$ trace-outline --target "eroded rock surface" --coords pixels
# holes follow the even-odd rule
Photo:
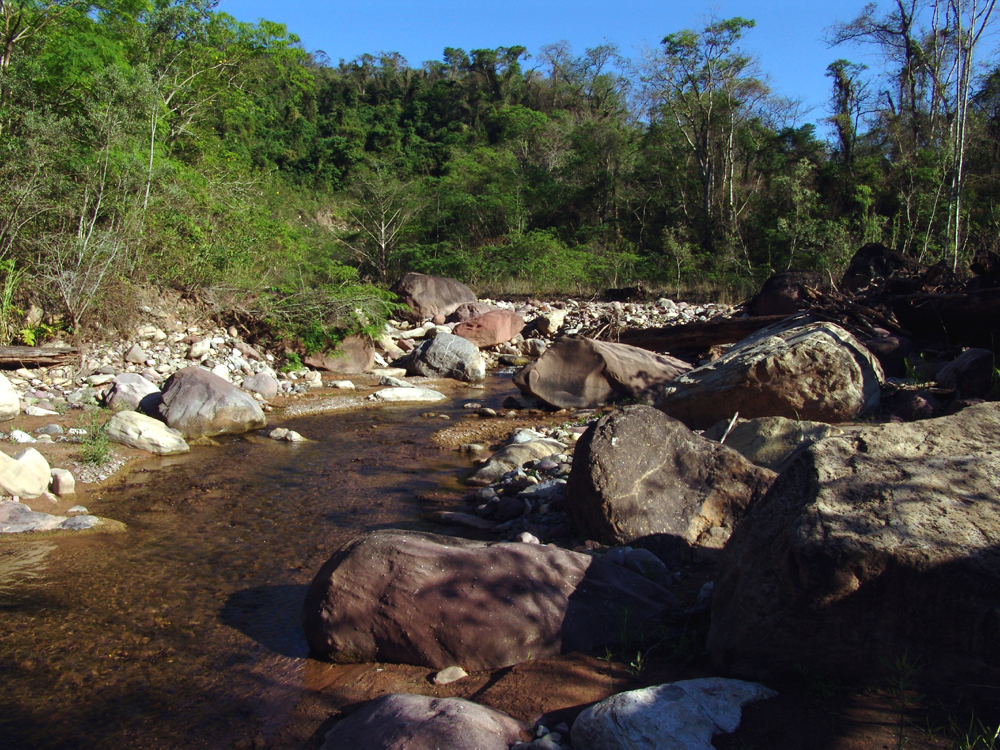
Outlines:
[[[478,382],[485,379],[485,363],[476,345],[465,339],[449,333],[440,333],[433,338],[420,344],[414,351],[407,368],[408,374],[429,377],[445,377],[467,382]]]
[[[832,323],[821,322],[808,324],[782,323],[764,329],[736,345],[716,360],[680,376],[667,384],[655,406],[694,429],[704,429],[739,412],[742,418],[774,416],[830,423],[847,422],[878,407],[884,375],[878,361],[846,330]]]
[[[716,666],[737,675],[760,677],[805,669],[812,673],[867,679],[904,654],[940,685],[946,682],[996,684],[1000,677],[1000,621],[995,612],[1000,583],[1000,404],[990,403],[969,407],[954,416],[903,424],[889,424],[818,442],[794,460],[740,524],[723,553],[714,589],[708,649]]]
[[[627,544],[644,539],[657,540],[657,544],[679,549],[686,545],[718,549],[723,546],[747,509],[767,491],[776,475],[747,461],[736,451],[695,434],[682,423],[649,406],[633,405],[601,418],[578,441],[566,490],[571,516],[579,528],[590,537],[609,544]]]
[[[477,301],[477,297],[468,287],[454,279],[443,277],[437,277],[412,272],[405,274],[390,290],[399,297],[399,301],[409,307],[412,320],[425,320],[439,314],[446,317],[464,303]]]

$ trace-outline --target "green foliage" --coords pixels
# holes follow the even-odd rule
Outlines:
[[[100,466],[107,462],[113,454],[110,440],[101,418],[102,414],[99,408],[90,408],[85,411],[77,425],[88,433],[81,439],[78,453],[79,459],[85,463]]]

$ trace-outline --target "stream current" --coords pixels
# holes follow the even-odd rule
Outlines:
[[[420,417],[428,405],[368,409],[282,421],[314,442],[298,444],[271,441],[258,435],[227,439],[221,446],[196,448],[189,455],[149,460],[87,505],[92,513],[126,522],[126,533],[5,540],[0,544],[0,746],[7,748],[199,748],[262,747],[289,722],[303,695],[322,686],[324,665],[310,659],[300,623],[302,602],[311,578],[336,548],[362,532],[388,527],[442,532],[442,528],[424,520],[429,496],[458,498],[463,490],[457,478],[469,461],[432,443],[431,434],[452,422]],[[510,378],[492,379],[486,391],[460,389],[449,404],[429,407],[456,420],[467,414],[461,403],[471,399],[495,408],[511,392]]]

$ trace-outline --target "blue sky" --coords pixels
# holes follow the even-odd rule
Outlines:
[[[816,122],[827,116],[830,85],[824,74],[828,64],[839,57],[865,62],[864,49],[829,48],[823,40],[825,30],[838,21],[849,21],[859,13],[865,0],[813,0],[809,2],[749,0],[708,3],[685,0],[550,0],[486,2],[471,0],[379,0],[267,2],[259,0],[221,0],[218,9],[244,21],[269,20],[286,24],[310,51],[323,50],[333,62],[355,59],[359,54],[392,51],[401,53],[413,67],[440,57],[445,46],[473,49],[523,44],[532,54],[544,45],[566,39],[577,53],[607,41],[615,43],[626,57],[638,58],[643,45],[656,46],[666,34],[686,28],[701,28],[710,13],[719,18],[741,16],[755,20],[758,26],[747,33],[742,48],[757,55],[777,94],[800,99],[808,110],[803,122]]]

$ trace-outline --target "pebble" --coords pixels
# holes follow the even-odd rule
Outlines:
[[[469,675],[461,666],[451,666],[436,673],[432,679],[435,685],[446,685],[460,680]]]
[[[356,388],[355,384],[349,380],[339,380],[337,381],[332,381],[328,384],[331,388],[343,390],[355,390]]]
[[[25,444],[37,442],[35,438],[28,434],[20,430],[15,429],[10,433],[9,437],[13,442]]]

